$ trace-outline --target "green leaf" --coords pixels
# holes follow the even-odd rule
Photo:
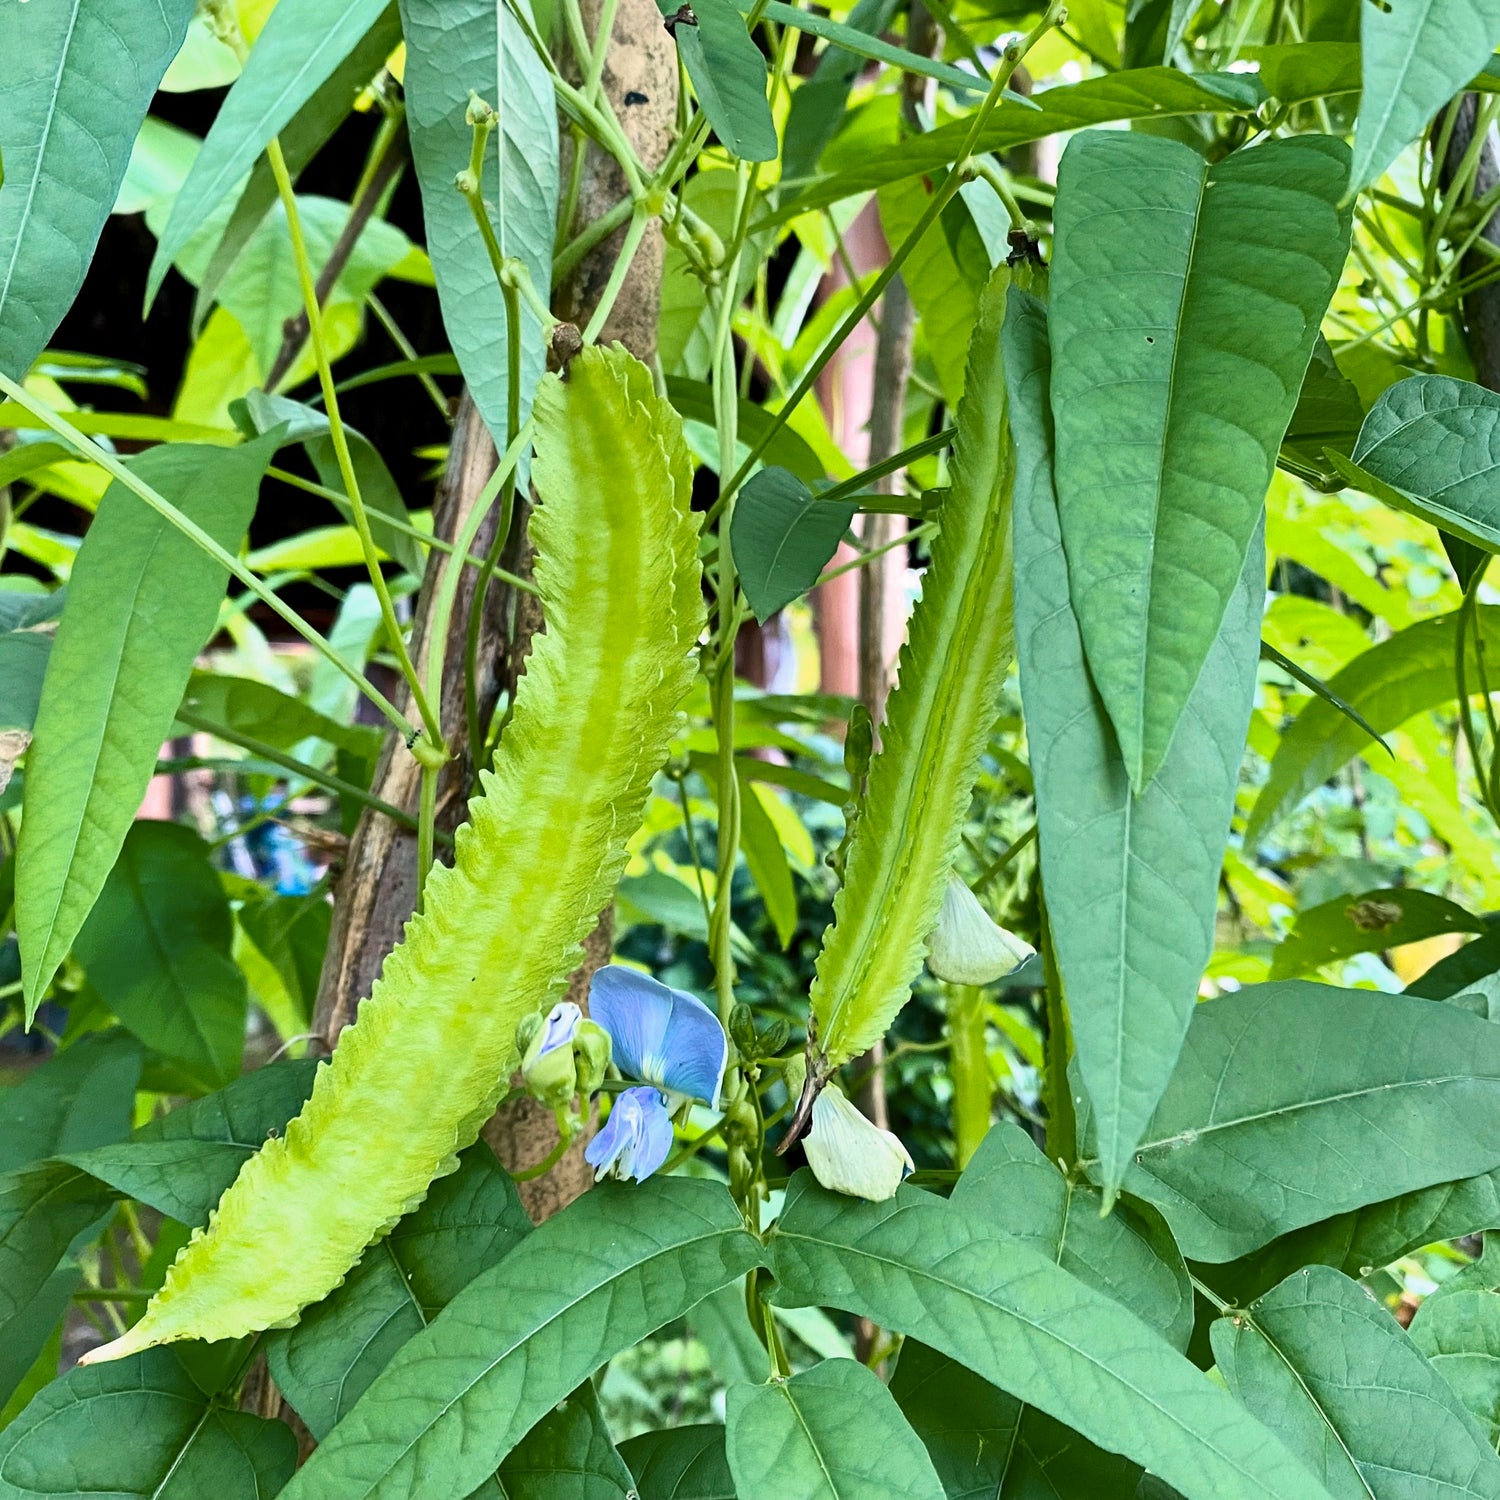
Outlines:
[[[1484,932],[1486,921],[1446,898],[1418,889],[1380,889],[1334,899],[1299,913],[1292,932],[1275,948],[1272,958],[1271,978],[1282,979],[1311,973],[1326,964],[1358,953],[1379,952],[1440,934]]]
[[[847,532],[857,507],[853,502],[819,501],[795,475],[777,466],[761,469],[745,483],[732,512],[731,544],[745,594],[758,620],[763,621],[808,591],[815,583]]]
[[[508,386],[505,306],[484,244],[465,198],[454,190],[454,175],[469,162],[473,132],[465,117],[471,89],[500,110],[497,144],[487,155],[482,191],[502,251],[525,262],[543,302],[549,295],[559,187],[557,112],[550,78],[511,7],[488,0],[400,0],[407,53],[404,88],[413,156],[422,196],[426,236],[449,340],[472,396],[500,450],[506,447]],[[544,368],[546,340],[533,312],[523,310],[522,417],[524,421]]]
[[[351,112],[355,98],[402,40],[400,18],[395,0],[390,0],[384,11],[336,70],[315,92],[278,136],[289,172],[295,180]],[[225,277],[279,197],[269,162],[262,156],[252,171],[198,284],[193,317],[193,332],[199,334]]]
[[[191,1080],[210,1089],[222,1086],[238,1075],[244,1047],[247,991],[244,975],[232,959],[233,922],[221,880],[211,863],[209,848],[193,830],[177,824],[139,820],[131,825],[121,852],[75,942],[76,955],[105,1004],[140,1040],[178,1065]]]
[[[1407,993],[1437,1000],[1447,999],[1460,993],[1500,970],[1500,930],[1492,929],[1477,939],[1465,944],[1455,952],[1440,960],[1407,987]]]
[[[33,728],[44,685],[53,639],[52,630],[16,630],[0,634],[0,730],[29,731]]]
[[[1500,1458],[1452,1390],[1395,1321],[1362,1287],[1328,1267],[1316,1266],[1294,1274],[1248,1308],[1217,1320],[1211,1331],[1214,1355],[1230,1390],[1297,1452],[1337,1500],[1500,1496]]]
[[[139,1043],[120,1030],[88,1035],[27,1074],[17,1085],[0,1090],[0,1173],[9,1173],[46,1157],[108,1144],[125,1136],[131,1127],[134,1096],[142,1065]]]
[[[287,1425],[213,1405],[175,1352],[153,1349],[124,1362],[76,1370],[44,1389],[0,1438],[0,1500],[84,1500],[106,1495],[114,1500],[194,1500],[210,1494],[217,1500],[261,1500],[278,1492],[292,1474],[297,1459],[297,1441]]]
[[[1327,684],[1304,669],[1270,643],[1262,640],[1260,647],[1260,659],[1278,667],[1297,683],[1316,695],[1349,719],[1393,756],[1393,751],[1383,737],[1376,733],[1359,712],[1330,689]]]
[[[715,1425],[688,1425],[642,1434],[621,1444],[619,1450],[632,1472],[640,1500],[738,1500],[725,1454],[725,1428]]]
[[[1004,1121],[991,1129],[953,1190],[952,1200],[1000,1232],[1027,1244],[1087,1284],[1115,1298],[1176,1347],[1185,1350],[1193,1325],[1193,1294],[1186,1267],[1161,1217],[1149,1206],[1120,1205],[1104,1217],[1099,1192],[1088,1184],[1064,1177],[1019,1126]]]
[[[347,425],[344,430],[361,497],[369,514],[372,535],[379,546],[420,580],[426,569],[426,552],[422,542],[397,527],[385,524],[387,518],[410,526],[411,518],[397,483],[377,450],[364,435]],[[284,423],[288,425],[282,443],[302,442],[323,486],[343,494],[344,484],[326,415],[299,402],[253,390],[246,398],[246,411],[256,430],[264,434]],[[346,519],[352,519],[352,507],[346,503],[337,506]]]
[[[765,461],[783,466],[808,485],[825,481],[826,473],[823,463],[807,440],[789,426],[782,425],[771,439],[764,452]],[[704,382],[668,375],[666,382],[667,396],[676,410],[685,418],[711,424],[715,421],[712,388]],[[773,415],[757,402],[740,401],[737,408],[737,427],[742,442],[759,442],[774,420]],[[689,189],[701,178],[689,179]]]
[[[265,1347],[276,1384],[320,1442],[351,1408],[400,1347],[423,1328],[476,1276],[498,1263],[532,1228],[515,1188],[483,1141],[463,1154],[457,1173],[439,1179],[423,1203],[369,1250],[336,1291],[304,1312],[296,1326],[269,1334]]]
[[[1258,527],[1231,602],[1161,770],[1140,795],[1133,794],[1126,766],[1085,659],[1083,637],[1070,599],[1067,564],[1052,483],[1047,336],[1041,302],[1014,291],[1005,329],[1017,462],[1015,526],[1018,654],[1052,935],[1069,1004],[1080,1069],[1096,1113],[1107,1196],[1112,1195],[1177,1060],[1213,945],[1218,885],[1254,693],[1264,586],[1263,548]]]
[[[1500,1297],[1492,1290],[1449,1290],[1446,1283],[1438,1295],[1426,1297],[1409,1328],[1411,1339],[1486,1433],[1491,1450],[1500,1442]]]
[[[1051,403],[1056,429],[1055,479],[1072,599],[1094,682],[1115,728],[1132,786],[1139,793],[1160,769],[1242,574],[1317,333],[1349,248],[1350,214],[1337,208],[1347,175],[1347,149],[1331,137],[1301,136],[1234,153],[1213,165],[1182,143],[1145,134],[1088,132],[1070,141],[1060,168],[1049,312],[1052,351]]]
[[[303,897],[274,897],[242,903],[237,915],[241,930],[274,969],[304,1028],[311,1024],[332,922],[332,907],[322,892],[315,892]]]
[[[9,4],[0,9],[0,55],[8,58],[4,184],[0,188],[0,372],[21,379],[67,312],[82,284],[100,234],[122,184],[135,138],[158,84],[182,43],[195,8],[193,0],[170,0],[144,5],[135,0],[53,0],[40,12]]]
[[[1331,466],[1323,451],[1330,447],[1344,456],[1352,452],[1366,415],[1357,390],[1339,368],[1329,345],[1321,333],[1317,337],[1292,419],[1281,445],[1278,462],[1286,469],[1303,477],[1320,489],[1337,489],[1342,479]]]
[[[1400,1194],[1500,1167],[1500,1127],[1493,1101],[1500,1087],[1500,1027],[1460,1009],[1408,997],[1291,981],[1250,987],[1197,1007],[1180,1063],[1133,1157],[1123,1186],[1159,1207],[1187,1258],[1217,1263],[1241,1256],[1289,1230]]]
[[[750,780],[736,765],[735,773],[738,784],[742,839],[746,861],[783,949],[789,945],[797,927],[798,913],[797,896],[787,855],[776,827]]]
[[[835,1305],[920,1340],[1078,1431],[1097,1445],[1142,1463],[1192,1500],[1323,1499],[1325,1493],[1272,1434],[1129,1311],[1023,1244],[995,1234],[979,1215],[905,1185],[889,1202],[871,1205],[822,1191],[804,1170],[791,1183],[783,1213],[767,1240],[780,1303]]]
[[[168,736],[197,654],[215,630],[227,575],[220,565],[117,482],[111,484],[78,552],[44,687],[28,759],[23,827],[17,854],[17,916],[28,1016],[34,1013],[113,867]],[[233,449],[177,444],[155,448],[133,462],[140,476],[232,553],[238,549],[255,507],[258,487],[276,441],[272,438]]]
[[[199,228],[250,172],[266,147],[329,78],[380,17],[388,0],[288,0],[275,6],[253,46],[243,71],[228,93],[174,203],[147,278],[146,303],[149,308],[171,264]]]
[[[1455,673],[1458,611],[1412,625],[1362,653],[1328,681],[1328,688],[1363,717],[1369,729],[1384,735],[1418,714],[1454,701],[1457,695]],[[1369,744],[1367,731],[1321,698],[1310,700],[1283,736],[1272,759],[1269,774],[1249,818],[1244,837],[1245,848],[1253,848],[1307,796],[1330,779]],[[1476,613],[1485,653],[1500,655],[1500,608],[1480,605]]]
[[[1087,1496],[1089,1500],[1134,1500],[1141,1471],[1139,1465],[1102,1450],[1038,1410],[1001,1391],[957,1362],[910,1338],[904,1344],[889,1388],[904,1416],[924,1443],[941,1479],[948,1500],[1028,1500],[1033,1497]]]
[[[832,1360],[762,1386],[734,1385],[727,1394],[726,1452],[739,1500],[883,1500],[898,1494],[905,1500],[943,1500],[943,1486],[921,1441],[906,1422],[885,1384],[870,1370],[852,1360]]]
[[[701,1300],[688,1316],[688,1326],[693,1336],[705,1346],[716,1379],[728,1385],[740,1382],[754,1383],[764,1378],[767,1371],[767,1351],[750,1322],[744,1287],[729,1286]],[[722,1432],[719,1450],[722,1458]]]
[[[1500,4],[1495,0],[1410,0],[1384,8],[1375,4],[1361,4],[1362,100],[1356,123],[1350,193],[1376,182],[1408,143],[1417,137],[1440,107],[1447,103],[1486,61],[1500,39]]]
[[[637,1500],[631,1473],[614,1445],[592,1384],[586,1381],[574,1393],[555,1405],[519,1442],[499,1468],[497,1479],[503,1500],[630,1500]]]
[[[702,109],[722,144],[735,156],[746,161],[767,161],[775,159],[779,145],[767,95],[767,67],[765,58],[748,33],[745,20],[731,0],[695,0],[685,16],[668,0],[658,0]]]
[[[1005,100],[992,112],[974,147],[975,153],[1002,153],[1029,142],[1099,124],[1204,113],[1252,114],[1266,98],[1265,90],[1252,75],[1216,73],[1184,74],[1175,69],[1153,67],[1129,70],[1043,91],[1034,97],[1040,110]],[[900,179],[937,172],[963,155],[971,121],[956,120],[881,151],[862,153],[857,163],[816,182],[779,204],[773,218],[778,222]]]
[[[1348,461],[1337,465],[1341,476],[1350,484],[1490,553],[1500,551],[1500,506],[1495,503],[1490,477],[1500,456],[1500,397],[1475,383],[1444,376],[1419,376],[1397,381],[1379,396],[1364,422]]]
[[[72,1295],[83,1279],[80,1269],[69,1265],[54,1272],[24,1309],[0,1325],[0,1430],[4,1429],[42,1388],[56,1377],[60,1359],[64,1317],[71,1305]]]
[[[347,1500],[368,1495],[443,1500],[469,1493],[488,1476],[544,1414],[605,1362],[760,1262],[761,1252],[722,1185],[679,1178],[654,1178],[636,1187],[598,1187],[547,1221],[490,1271],[480,1274],[428,1327],[405,1344],[300,1471],[283,1500]]]
[[[267,684],[250,679],[207,672],[193,672],[180,706],[193,715],[193,729],[221,726],[230,732],[228,737],[245,736],[287,751],[306,739],[318,739],[366,760],[378,753],[383,736],[381,729],[369,725],[337,723],[301,700],[292,697]]]

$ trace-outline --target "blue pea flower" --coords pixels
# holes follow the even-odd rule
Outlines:
[[[654,1086],[670,1099],[701,1100],[716,1109],[727,1060],[728,1038],[714,1013],[693,995],[670,987],[625,966],[611,965],[600,969],[593,977],[590,993],[590,1015],[611,1037],[613,1061],[625,1075]]]
[[[557,1004],[546,1018],[537,1039],[532,1044],[531,1051],[534,1056],[543,1056],[562,1046],[571,1045],[583,1014],[576,1003],[565,1001]]]
[[[595,1170],[596,1182],[608,1176],[624,1181],[632,1178],[641,1182],[661,1167],[669,1154],[673,1141],[673,1127],[667,1101],[655,1087],[633,1087],[615,1097],[607,1124],[585,1149],[585,1159]]]

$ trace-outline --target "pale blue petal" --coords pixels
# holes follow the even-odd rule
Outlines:
[[[641,1181],[658,1170],[667,1159],[673,1143],[673,1128],[665,1100],[656,1088],[641,1087],[627,1090],[615,1098],[607,1124],[586,1147],[585,1160],[596,1169],[596,1180],[606,1176]]]
[[[543,1056],[559,1047],[571,1044],[581,1019],[581,1011],[578,1005],[569,1001],[563,1001],[554,1007],[544,1023],[536,1053],[538,1057]]]
[[[661,1077],[653,1080],[666,1091],[706,1102],[712,1108],[717,1108],[721,1084],[727,1061],[727,1038],[717,1016],[691,994],[672,990],[673,1006],[664,1047],[665,1061]]]
[[[625,1076],[655,1082],[648,1068],[653,1061],[659,1063],[672,1010],[672,990],[646,975],[620,965],[607,965],[595,973],[590,985],[589,1014],[611,1037],[613,1062]]]

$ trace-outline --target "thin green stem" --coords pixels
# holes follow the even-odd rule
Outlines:
[[[366,303],[394,345],[408,361],[416,361],[419,357],[415,348],[406,337],[389,311],[373,291],[366,295]],[[445,422],[452,422],[449,403],[431,375],[424,370],[418,370],[415,375]]]
[[[888,553],[934,534],[938,530],[935,522],[927,522],[909,531],[895,537],[888,542],[862,553],[857,557],[825,572],[818,577],[819,586],[870,563]]]
[[[560,1134],[558,1142],[545,1158],[531,1167],[513,1170],[509,1174],[514,1182],[526,1182],[542,1177],[556,1166],[573,1142],[573,1138]]]
[[[215,560],[364,693],[380,711],[404,736],[414,732],[409,719],[330,643],[261,581],[250,569],[109,452],[105,451],[14,381],[0,371],[0,392],[26,409],[85,459],[106,471]]]
[[[612,268],[604,290],[583,333],[583,341],[589,345],[597,340],[605,325],[624,286],[626,278],[642,241],[651,216],[642,209],[638,209],[633,215],[619,254]]]
[[[627,197],[620,200],[586,227],[553,256],[553,282],[565,282],[584,257],[630,219],[636,208],[635,199]]]
[[[340,413],[318,295],[292,182],[279,142],[273,138],[267,148],[267,156],[285,212],[291,244],[332,441],[370,581],[375,591],[390,646],[432,746],[442,748],[441,728],[409,652],[388,587],[371,529]]]

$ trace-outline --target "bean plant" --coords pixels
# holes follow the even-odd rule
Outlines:
[[[1500,544],[1500,5],[1494,0],[597,0],[0,0],[0,1500],[109,1495],[157,1500],[975,1500],[1496,1500],[1500,1495],[1500,1280],[1484,1235],[1500,1229],[1500,601],[1486,576]],[[829,692],[808,665],[852,574],[860,599],[858,695]],[[829,397],[874,340],[869,448]],[[880,637],[901,574],[917,586],[893,660]],[[802,654],[785,682],[748,664],[776,641]]]

